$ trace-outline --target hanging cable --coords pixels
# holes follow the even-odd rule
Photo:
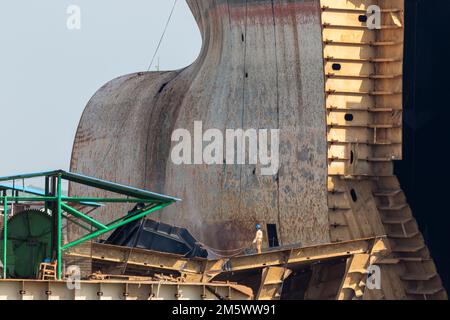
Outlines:
[[[250,247],[247,245],[241,248],[235,249],[228,249],[223,250],[215,248],[213,248],[201,242],[196,242],[200,245],[205,249],[211,252],[215,255],[221,258],[229,258],[241,255],[243,253]]]
[[[174,0],[173,6],[169,16],[162,34],[156,49],[151,61],[148,71],[150,71],[153,65],[155,59],[162,43],[169,25],[170,23],[177,4],[178,0]]]
[[[174,3],[172,9],[165,27],[159,42],[152,59],[150,65],[147,70],[147,71],[151,71],[150,70],[153,65],[156,56],[158,52],[163,40],[169,24],[173,15],[176,5],[178,0],[174,0]],[[108,157],[114,146],[114,141],[111,141],[110,146],[109,144],[108,148],[104,154],[103,160],[101,160],[101,164],[105,163],[105,162],[108,158]],[[129,119],[125,117],[122,122],[119,126],[120,130],[123,128],[128,120]]]

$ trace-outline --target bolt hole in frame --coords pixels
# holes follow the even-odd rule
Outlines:
[[[62,261],[62,252],[67,249],[98,237],[122,226],[151,214],[181,200],[176,198],[95,178],[62,170],[47,172],[24,174],[14,176],[0,177],[0,190],[4,213],[3,218],[3,233],[0,237],[3,241],[3,257],[0,257],[3,264],[3,278],[7,279],[8,253],[8,209],[10,204],[27,203],[35,203],[44,204],[46,212],[50,212],[55,225],[57,226],[55,239],[52,250],[57,262],[57,279],[61,281]],[[136,211],[126,213],[120,218],[104,224],[88,215],[106,204],[118,203],[141,204]],[[119,195],[113,198],[64,196],[62,192],[62,181],[80,184]],[[63,244],[62,241],[63,219],[73,222],[89,232],[76,240]],[[25,187],[25,180],[39,178],[45,179],[45,191],[38,190]],[[74,204],[93,208],[88,214],[74,208]],[[82,223],[77,222],[73,219],[79,219]],[[15,182],[22,181],[21,186]]]

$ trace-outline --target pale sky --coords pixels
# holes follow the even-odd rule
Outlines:
[[[124,74],[147,70],[163,30],[173,4],[171,0],[0,0],[0,130],[2,134],[0,152],[0,176],[46,170],[69,169],[71,150],[76,129],[83,110],[91,96],[106,82]],[[199,53],[201,44],[200,34],[193,18],[184,0],[178,0],[175,12],[158,55],[161,70],[171,70],[187,66],[195,60]],[[67,8],[71,5],[77,5],[81,10],[81,30],[68,30],[67,25]]]

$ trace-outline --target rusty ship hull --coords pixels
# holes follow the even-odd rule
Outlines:
[[[341,242],[370,237],[387,236],[391,254],[377,262],[383,272],[382,289],[361,294],[360,288],[352,283],[351,275],[363,272],[348,261],[349,280],[342,284],[341,292],[346,298],[387,299],[446,299],[447,295],[393,169],[393,161],[402,159],[402,85],[404,34],[404,0],[295,0],[259,1],[187,0],[204,39],[201,54],[191,66],[177,71],[136,73],[113,80],[100,89],[90,101],[81,119],[74,144],[71,170],[126,184],[174,195],[183,199],[179,205],[163,211],[157,219],[189,228],[198,239],[209,246],[220,249],[231,249],[246,246],[252,239],[255,223],[275,225],[280,243],[307,246]],[[280,129],[280,171],[274,176],[261,176],[259,165],[175,165],[171,160],[172,132],[180,127],[193,132],[194,121],[202,121],[204,128]],[[380,8],[381,28],[367,28],[368,9],[373,4]],[[108,220],[115,217],[115,209],[99,211],[97,218]],[[88,194],[88,190],[72,185],[69,192],[79,195]],[[79,231],[73,224],[69,229],[69,236],[76,236]],[[317,278],[326,273],[328,268],[317,268]]]

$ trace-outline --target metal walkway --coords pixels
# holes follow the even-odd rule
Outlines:
[[[78,289],[70,289],[65,281],[9,280],[0,280],[0,300],[249,300],[253,299],[252,289],[235,284],[219,283],[202,284],[198,283],[179,283],[159,281],[81,281]]]
[[[211,281],[220,274],[224,273],[244,271],[281,266],[285,268],[303,263],[308,264],[336,258],[347,258],[357,254],[365,254],[378,257],[382,256],[389,251],[383,237],[370,238],[338,243],[299,248],[286,248],[274,251],[265,252],[261,254],[244,255],[235,257],[209,260],[196,258],[188,259],[180,256],[136,248],[132,248],[93,243],[90,252],[80,247],[74,247],[65,253],[66,257],[92,259],[92,260],[116,264],[122,264],[164,272],[178,272],[185,281],[206,283]]]

